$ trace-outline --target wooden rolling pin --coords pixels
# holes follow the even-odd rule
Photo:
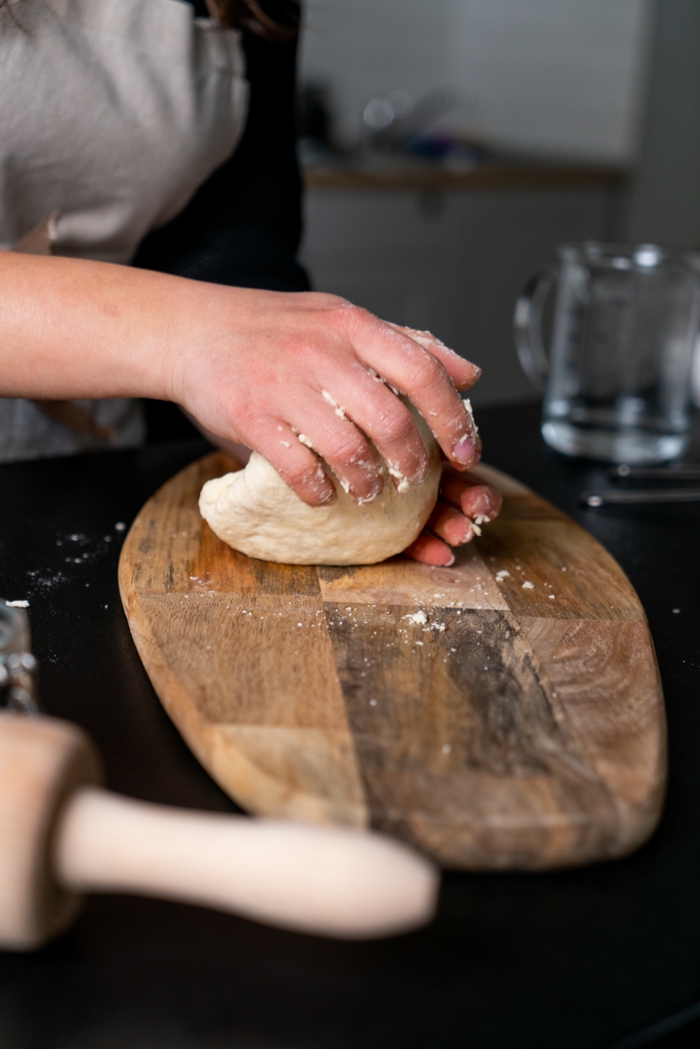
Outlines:
[[[373,833],[174,809],[128,799],[100,788],[99,759],[88,737],[74,725],[55,719],[0,712],[0,948],[33,949],[66,927],[77,909],[80,893],[105,891],[144,894],[211,906],[284,927],[341,938],[367,938],[390,935],[420,926],[433,916],[439,880],[434,866],[401,844]]]

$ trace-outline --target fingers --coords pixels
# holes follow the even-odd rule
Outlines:
[[[408,557],[425,564],[441,567],[448,567],[454,564],[455,557],[448,545],[438,538],[423,531],[414,542],[404,552]]]
[[[283,479],[306,504],[313,506],[329,505],[336,501],[337,495],[334,486],[326,474],[317,456],[299,439],[299,435],[287,424],[268,419],[255,436],[255,446],[277,471]]]
[[[409,410],[381,381],[377,381],[363,365],[356,363],[347,374],[328,375],[328,387],[321,390],[322,402],[313,404],[313,419],[315,447],[330,463],[338,476],[348,477],[348,467],[352,467],[352,457],[344,454],[346,441],[353,452],[360,450],[359,439],[365,449],[369,447],[367,441],[357,428],[371,436],[397,486],[404,479],[416,484],[425,480],[429,467],[429,459],[424,444]],[[362,490],[353,479],[351,495]],[[370,457],[371,468],[380,476],[374,458]],[[349,430],[354,431],[355,439],[351,439]]]
[[[489,521],[494,519],[498,514],[502,506],[502,497],[499,491],[494,487],[469,474],[458,473],[448,465],[444,465],[440,489],[440,497],[453,506],[461,509],[462,513],[471,518],[482,518]]]
[[[358,504],[372,501],[382,492],[384,482],[376,455],[363,433],[347,418],[342,410],[339,417],[328,402],[328,395],[323,400],[311,394],[308,406],[310,410],[305,416],[307,423],[306,433],[300,432],[299,427],[304,424],[299,416],[294,417],[294,408],[290,413],[294,424],[291,428],[296,441],[311,448],[327,462],[338,479],[344,491]],[[418,436],[418,441],[425,457],[425,452]]]
[[[471,541],[476,533],[473,518],[478,521],[493,520],[501,509],[502,497],[496,488],[482,482],[472,475],[459,473],[445,464],[440,490],[440,497],[425,527],[430,531],[423,532],[405,552],[407,556],[426,564],[437,566],[448,566],[454,563],[454,556],[448,547],[463,545]]]
[[[446,456],[458,466],[469,467],[478,463],[477,432],[473,419],[459,395],[451,378],[441,360],[400,329],[384,323],[359,310],[353,321],[358,330],[351,333],[357,355],[367,367],[371,367],[390,384],[407,395],[426,420]],[[473,367],[469,374],[474,377]]]
[[[451,546],[457,546],[465,544],[471,541],[475,534],[472,522],[457,509],[439,500],[427,523],[426,527]]]
[[[449,348],[439,339],[429,331],[421,331],[387,322],[389,326],[411,338],[424,348],[437,357],[445,368],[457,389],[461,391],[471,388],[478,380],[482,373],[482,369],[459,355]]]

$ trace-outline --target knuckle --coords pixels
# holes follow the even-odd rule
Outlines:
[[[309,295],[312,296],[316,304],[329,308],[340,307],[346,307],[350,305],[349,301],[343,297],[329,292],[310,292]]]
[[[332,460],[345,466],[364,462],[372,459],[369,447],[366,441],[356,430],[355,433],[337,434],[331,439],[328,451],[328,455]]]
[[[412,437],[415,432],[415,426],[409,412],[405,410],[388,412],[382,420],[382,435],[385,441],[392,444],[404,444]]]
[[[324,312],[336,308],[346,307],[350,305],[346,299],[333,293],[313,291],[295,292],[295,304],[307,310]]]
[[[333,311],[337,311],[344,316],[355,313],[359,308],[348,300],[340,296],[331,294],[325,294],[324,297],[326,308]]]
[[[345,300],[339,300],[336,317],[337,316],[339,322],[346,326],[351,326],[355,331],[378,323],[376,317],[368,310]]]
[[[437,359],[425,351],[411,369],[411,385],[419,389],[424,389],[432,387],[436,385],[444,385],[446,377],[445,370]]]
[[[306,488],[313,482],[318,480],[320,467],[314,456],[313,458],[309,452],[308,459],[306,455],[297,457],[293,463],[285,463],[280,472],[287,483],[294,487]]]

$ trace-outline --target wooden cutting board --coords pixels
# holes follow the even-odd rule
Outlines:
[[[412,843],[444,864],[469,869],[541,869],[624,855],[644,841],[659,821],[666,776],[665,720],[662,694],[652,641],[640,602],[621,568],[588,533],[543,499],[505,475],[479,467],[505,494],[503,514],[446,569],[430,568],[399,557],[377,566],[339,568],[278,565],[248,558],[224,545],[200,518],[196,503],[203,482],[236,467],[222,455],[212,454],[176,475],[146,504],[132,526],[120,559],[120,590],[134,640],[161,701],[194,753],[226,792],[252,813],[375,827]]]

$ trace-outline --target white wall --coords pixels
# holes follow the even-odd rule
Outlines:
[[[430,329],[455,350],[483,367],[484,375],[473,392],[474,405],[531,399],[536,395],[517,362],[512,331],[513,306],[527,278],[555,260],[555,244],[604,236],[608,201],[604,188],[465,192],[446,193],[427,200],[417,193],[313,191],[307,195],[304,258],[318,290],[339,294],[389,320],[420,329]]]
[[[634,241],[650,241],[700,250],[700,3],[696,0],[657,0],[647,111],[638,168],[618,226],[618,236]]]
[[[416,97],[436,87],[454,86],[468,93],[475,101],[469,122],[499,145],[540,154],[622,164],[632,161],[638,144],[650,26],[650,0],[307,0],[301,67],[302,79],[327,82],[334,92],[340,136],[347,145],[358,141],[363,107],[371,97],[402,89]]]

